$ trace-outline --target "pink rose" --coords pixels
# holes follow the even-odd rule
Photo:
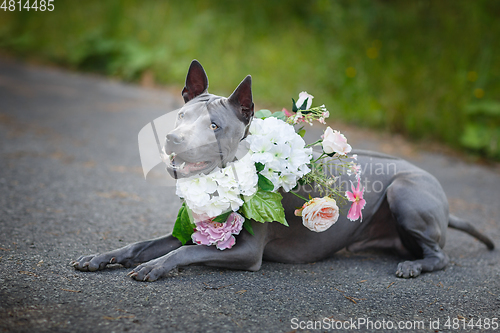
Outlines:
[[[347,142],[345,136],[338,131],[334,131],[328,126],[322,137],[323,139],[322,143],[323,151],[327,154],[337,153],[341,155],[345,155],[350,152],[352,148]]]
[[[244,217],[234,211],[228,217],[225,223],[215,222],[210,219],[197,222],[195,231],[192,235],[193,242],[200,245],[208,245],[206,246],[215,245],[219,250],[230,249],[235,243],[235,238],[232,234],[239,234],[242,228],[244,220]]]
[[[321,198],[314,198],[304,204],[302,208],[295,211],[295,216],[302,216],[303,221],[303,225],[312,231],[318,232],[322,232],[328,229],[338,220],[339,214],[339,209],[334,199],[327,197]]]

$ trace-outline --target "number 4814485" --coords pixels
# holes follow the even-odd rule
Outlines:
[[[450,329],[457,330],[459,329],[464,330],[470,329],[471,330],[479,329],[492,330],[497,330],[499,327],[498,318],[485,318],[481,319],[481,318],[476,319],[472,318],[470,320],[466,320],[466,318],[452,318],[448,317],[444,325],[444,328],[450,330]]]
[[[35,0],[30,3],[30,0],[26,0],[23,4],[23,0],[14,1],[16,0],[4,0],[0,8],[5,11],[14,11],[18,10],[20,11],[24,10],[28,11],[32,10],[33,11],[53,11],[55,8],[54,4],[54,0]]]

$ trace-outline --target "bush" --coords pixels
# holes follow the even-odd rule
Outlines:
[[[303,90],[310,92],[331,111],[332,117],[357,124],[402,133],[412,138],[436,140],[492,158],[500,158],[494,145],[486,147],[487,139],[478,137],[483,122],[470,112],[470,107],[479,102],[492,105],[499,104],[500,86],[499,35],[500,2],[484,0],[400,1],[287,1],[267,0],[245,1],[102,1],[88,0],[83,3],[57,1],[53,12],[0,12],[0,48],[21,56],[42,58],[78,69],[96,71],[128,80],[137,80],[144,72],[153,73],[156,81],[163,84],[182,84],[191,59],[196,58],[206,67],[215,93],[229,94],[245,75],[252,74],[254,81],[254,96],[258,105],[278,108],[290,106],[290,99]]]

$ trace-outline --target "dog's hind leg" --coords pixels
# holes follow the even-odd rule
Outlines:
[[[435,178],[424,172],[413,172],[399,175],[387,189],[387,199],[391,211],[397,222],[397,228],[403,245],[419,260],[400,262],[395,275],[404,278],[417,277],[423,272],[429,272],[442,269],[448,264],[450,258],[442,251],[445,241],[445,235],[448,219],[448,204],[444,193],[440,185]]]
[[[112,251],[100,254],[82,256],[75,261],[69,263],[76,269],[82,271],[91,271],[102,270],[109,264],[122,264],[123,266],[128,268],[136,265],[162,256],[182,246],[181,242],[171,235],[170,235],[159,238],[135,243],[134,243]]]
[[[203,265],[215,267],[254,271],[260,270],[263,254],[267,239],[266,236],[267,223],[260,223],[254,222],[252,224],[254,235],[250,235],[247,231],[242,230],[236,241],[236,243],[231,249],[219,250],[214,246],[195,245],[183,246],[163,256],[140,265],[130,272],[128,275],[139,281],[154,281],[169,274],[169,272],[176,268],[191,265]]]

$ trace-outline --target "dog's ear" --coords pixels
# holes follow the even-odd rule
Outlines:
[[[249,123],[254,114],[254,104],[252,99],[251,82],[251,77],[249,74],[239,85],[231,95],[228,99],[230,103],[237,107],[237,115],[245,124]]]
[[[208,84],[208,78],[203,67],[197,60],[193,60],[190,65],[186,79],[185,86],[182,91],[182,95],[186,103],[191,100],[197,96],[207,92]]]

